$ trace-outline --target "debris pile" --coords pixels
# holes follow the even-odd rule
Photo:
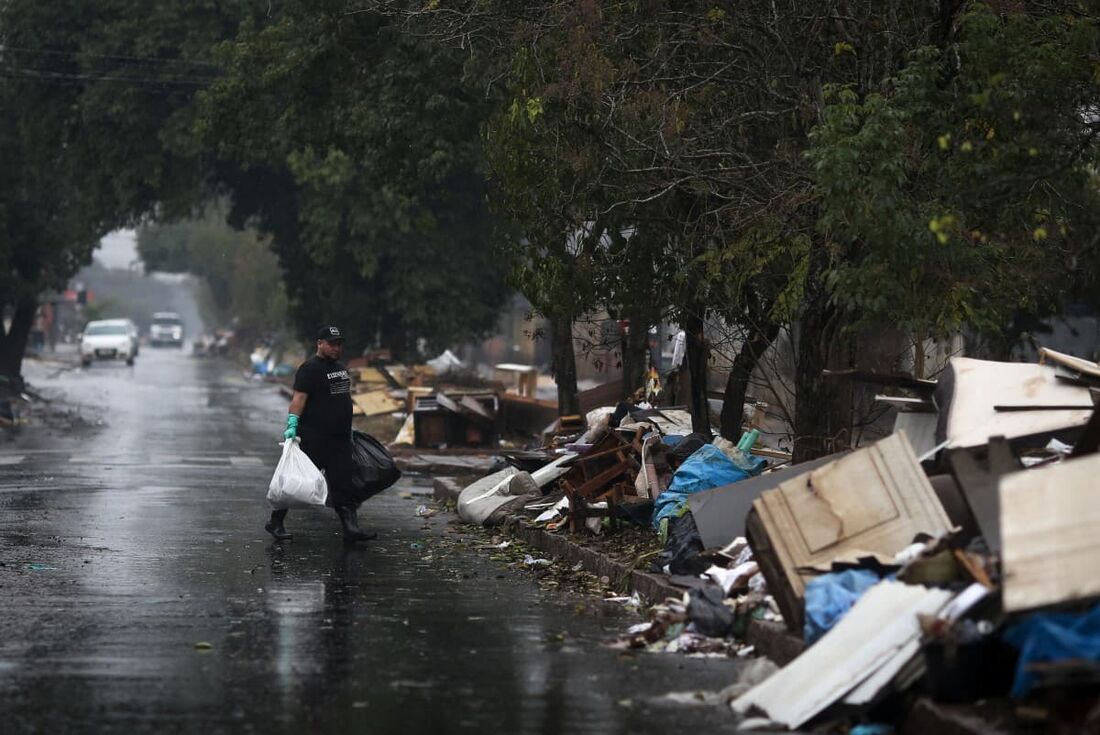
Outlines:
[[[554,422],[541,448],[506,455],[510,466],[465,488],[458,511],[468,521],[496,526],[509,518],[556,533],[611,535],[622,526],[653,529],[660,551],[645,558],[649,570],[683,592],[647,609],[649,615],[613,644],[616,648],[704,655],[752,655],[751,626],[772,624],[803,640],[804,653],[761,682],[738,691],[730,706],[753,723],[792,728],[897,719],[916,706],[1015,697],[1052,729],[1083,731],[1100,723],[1100,578],[1094,572],[1100,553],[1100,415],[1092,401],[1100,386],[1100,365],[1044,349],[1040,364],[1002,363],[955,357],[937,381],[846,374],[890,389],[878,399],[899,409],[894,433],[876,442],[794,466],[755,446],[751,431],[739,445],[691,432],[689,415],[681,409],[622,404]]]

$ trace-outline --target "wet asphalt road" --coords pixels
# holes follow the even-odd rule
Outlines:
[[[599,645],[637,620],[626,613],[576,597],[540,591],[527,574],[504,569],[486,554],[446,544],[448,516],[419,520],[414,509],[426,500],[427,479],[413,480],[370,501],[360,512],[364,524],[380,531],[380,539],[362,549],[345,548],[331,512],[292,512],[287,523],[296,539],[276,546],[263,531],[265,488],[277,458],[286,403],[271,386],[248,381],[225,363],[191,358],[181,351],[144,348],[134,369],[112,364],[59,372],[31,363],[26,372],[35,388],[79,406],[87,427],[28,428],[17,440],[0,442],[0,732],[66,732],[659,733],[734,730],[729,711],[659,702],[664,692],[721,688],[732,681],[736,663],[667,655],[622,656]]]

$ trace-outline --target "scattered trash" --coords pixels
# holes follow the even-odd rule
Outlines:
[[[731,631],[734,623],[734,615],[732,610],[724,604],[725,595],[721,588],[713,587],[691,590],[687,613],[689,619],[697,631],[708,637],[723,637]]]
[[[812,644],[832,628],[858,600],[861,595],[880,581],[880,576],[869,570],[854,569],[820,576],[807,583],[805,598],[805,621],[804,638],[807,644]]]
[[[438,514],[440,510],[431,508],[423,504],[417,507],[415,514],[418,517],[429,518]]]
[[[25,568],[31,571],[54,571],[58,569],[57,567],[41,563],[28,563]]]
[[[551,560],[543,558],[536,558],[529,554],[526,554],[523,560],[523,565],[530,567],[550,567],[553,563]]]
[[[194,649],[200,651],[209,651],[214,648],[212,644],[205,641],[201,641],[194,644]]]
[[[629,596],[617,596],[605,598],[604,601],[613,603],[622,604],[628,607],[639,608],[643,605],[642,600],[639,594],[636,592]]]

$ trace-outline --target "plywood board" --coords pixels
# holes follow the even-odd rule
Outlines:
[[[843,454],[835,454],[775,471],[689,496],[688,503],[705,548],[722,548],[738,537],[746,535],[745,521],[754,501],[765,491],[776,487],[784,482],[807,473],[839,458]]]
[[[895,419],[894,432],[904,432],[913,448],[915,454],[920,457],[934,450],[938,443],[936,439],[936,432],[939,416],[935,413],[911,412],[899,412]]]
[[[403,406],[401,402],[393,399],[388,395],[387,391],[381,390],[352,395],[354,405],[366,416],[384,415],[401,410]]]
[[[1100,556],[1100,486],[1096,479],[1100,474],[1100,455],[1090,455],[1040,469],[1017,472],[1003,477],[1000,482],[1000,526],[1004,572],[1004,607],[1011,612],[1100,596],[1100,577],[1096,570],[1096,561]]]
[[[368,386],[387,386],[388,382],[384,374],[378,369],[374,367],[364,367],[359,370],[358,380],[362,383]]]
[[[895,673],[897,662],[907,660],[913,643],[920,635],[917,614],[935,615],[946,605],[953,595],[947,591],[884,581],[869,589],[831,631],[787,666],[733,702],[733,709],[744,714],[754,707],[763,711],[772,720],[793,729],[800,727],[853,690],[859,700],[868,699],[868,690],[860,691],[859,686],[872,677],[880,679],[874,683],[879,686],[889,682],[889,676],[874,677],[885,665]]]
[[[909,544],[919,532],[938,536],[951,528],[951,523],[903,433],[898,433],[766,491],[754,503],[782,574],[782,579],[768,579],[769,586],[784,585],[796,598],[804,595],[805,581],[799,570],[829,565],[832,560],[860,549],[891,557]]]
[[[991,436],[1021,437],[1083,426],[1092,414],[1091,399],[1087,388],[1058,381],[1056,369],[1051,365],[994,362],[964,358],[952,358],[949,366],[952,386],[946,407],[941,406],[945,439],[951,448],[980,446],[986,444]],[[1028,410],[996,411],[998,404],[1016,407],[1037,406],[1083,406],[1077,410]]]

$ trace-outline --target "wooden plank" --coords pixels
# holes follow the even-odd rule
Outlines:
[[[475,399],[471,396],[467,395],[462,397],[458,404],[463,409],[473,414],[483,420],[490,423],[494,422],[494,417]]]
[[[364,367],[359,370],[358,380],[362,383],[371,386],[382,386],[389,385],[389,383],[381,371],[374,367]]]
[[[382,415],[396,412],[403,408],[403,404],[399,401],[392,399],[384,389],[365,393],[354,394],[352,398],[354,405],[366,416]]]
[[[435,395],[435,400],[439,406],[446,410],[456,414],[460,413],[459,405],[445,394],[441,392],[437,392]]]
[[[1042,365],[1049,362],[1061,365],[1073,371],[1100,380],[1100,364],[1043,347],[1039,351],[1039,360]]]
[[[783,482],[777,488],[765,491],[754,504],[783,573],[782,581],[798,598],[804,594],[805,581],[800,569],[827,567],[833,560],[856,552],[865,551],[890,557],[906,546],[921,532],[936,536],[950,530],[951,523],[903,434],[894,434],[873,445],[853,452],[818,469]]]
[[[1000,526],[1004,572],[1004,604],[1006,611],[1013,612],[1100,596],[1100,576],[1096,572],[1096,561],[1100,556],[1100,485],[1095,481],[1100,472],[1100,455],[1090,455],[1040,469],[1013,473],[1000,480]]]

